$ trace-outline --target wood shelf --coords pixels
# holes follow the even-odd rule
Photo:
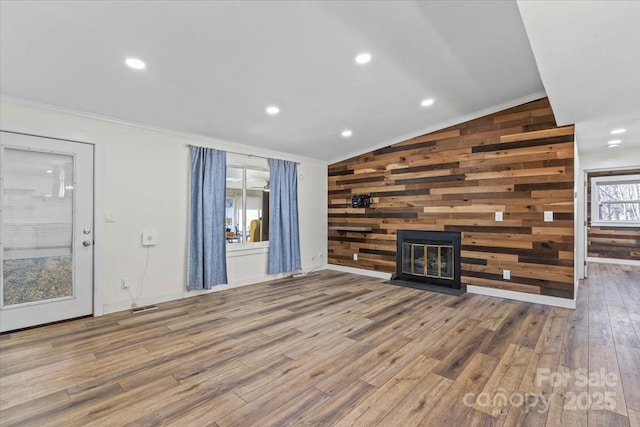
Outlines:
[[[372,227],[366,227],[344,226],[331,226],[330,225],[329,230],[333,230],[337,231],[341,234],[343,234],[347,232],[360,232],[364,234],[365,234],[372,231]]]

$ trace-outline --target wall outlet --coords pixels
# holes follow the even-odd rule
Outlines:
[[[503,279],[508,280],[510,280],[510,270],[503,270]]]
[[[353,260],[356,261],[358,260],[358,253],[353,253]]]
[[[503,221],[503,212],[495,212],[495,221],[499,222]]]
[[[544,221],[547,222],[553,222],[554,220],[554,216],[553,211],[544,211]]]
[[[127,278],[121,278],[121,288],[124,289],[128,289],[129,287],[129,283]]]
[[[157,239],[158,241],[157,232],[154,230],[150,230],[148,231],[143,231],[142,234],[142,245],[145,246],[153,246],[157,245]]]

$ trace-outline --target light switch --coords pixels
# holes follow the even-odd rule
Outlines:
[[[547,222],[553,222],[554,220],[553,211],[544,211],[544,221]]]
[[[116,222],[116,216],[114,212],[106,212],[104,216],[104,222]]]
[[[503,212],[495,212],[495,221],[499,222],[503,221]]]
[[[503,270],[503,279],[508,280],[510,280],[510,270]]]

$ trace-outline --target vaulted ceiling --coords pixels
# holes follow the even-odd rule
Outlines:
[[[207,2],[162,1],[128,2],[88,1],[1,1],[0,6],[0,91],[3,95],[162,128],[211,137],[330,161],[342,159],[475,116],[545,95],[536,61],[543,57],[542,81],[549,77],[551,102],[561,120],[578,120],[569,112],[582,104],[583,98],[574,99],[581,80],[563,92],[566,60],[558,57],[552,46],[565,34],[543,27],[543,16],[529,2],[501,1],[413,1],[273,2],[269,1]],[[123,63],[131,56],[145,61],[145,70],[132,70]],[[355,62],[355,56],[364,52],[371,54],[371,61],[361,66]],[[557,24],[578,30],[585,22],[562,21]],[[266,115],[265,108],[276,104],[281,111],[275,116]],[[596,45],[592,51],[575,52],[578,58],[603,47]],[[423,99],[433,99],[433,106],[420,106]],[[341,137],[342,130],[352,130],[350,138]],[[534,34],[532,51],[527,32]],[[549,6],[539,6],[549,14]]]
[[[604,151],[603,155],[607,155],[607,143],[612,140],[620,140],[617,149],[640,148],[640,1],[539,1],[519,0],[518,4],[543,82],[559,124],[575,124],[577,140],[581,153]],[[624,128],[626,132],[612,135],[610,131]],[[640,158],[635,160],[640,164]]]

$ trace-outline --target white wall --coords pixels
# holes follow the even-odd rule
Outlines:
[[[617,148],[615,149],[607,149],[604,151],[593,152],[580,154],[581,170],[586,171],[609,169],[620,169],[640,167],[640,148]]]
[[[138,306],[191,296],[197,293],[185,291],[189,163],[187,143],[249,154],[299,161],[299,207],[302,266],[304,270],[324,267],[327,255],[327,163],[217,140],[129,124],[85,114],[4,98],[0,102],[0,129],[4,130],[80,141],[97,144],[99,156],[96,166],[98,183],[103,174],[103,188],[97,188],[96,239],[96,253],[104,253],[97,262],[96,314],[128,309],[134,301]],[[266,247],[248,250],[229,250],[227,263],[229,284],[218,286],[213,291],[271,279],[266,273]],[[144,248],[141,244],[141,231],[152,229],[158,232],[158,246]],[[106,213],[115,215],[115,222],[103,222]],[[128,290],[121,289],[121,280],[124,276],[130,285]]]

